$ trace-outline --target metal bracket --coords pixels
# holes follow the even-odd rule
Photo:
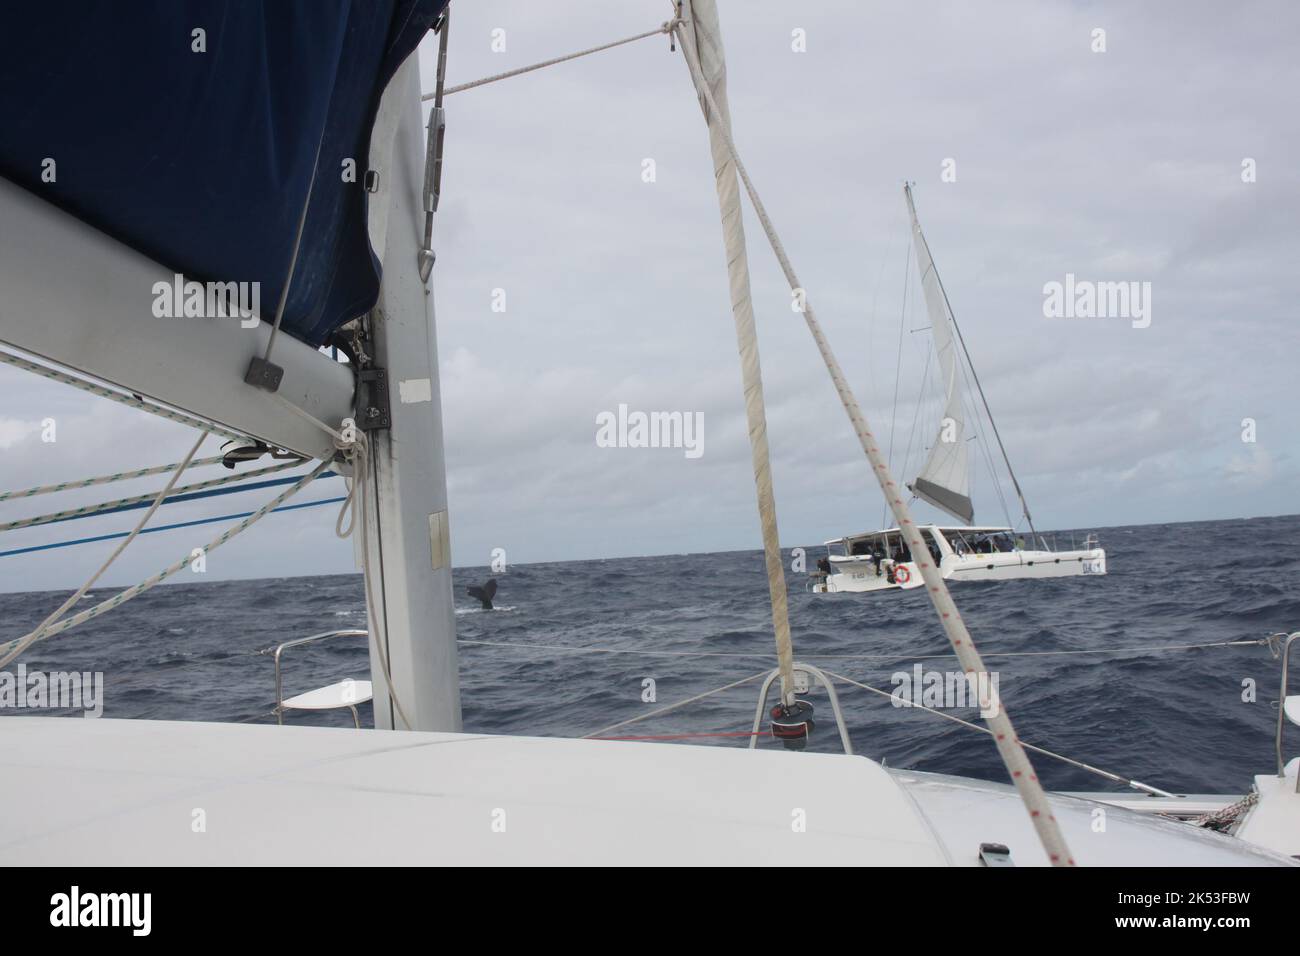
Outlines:
[[[272,363],[261,357],[253,356],[244,378],[246,383],[273,393],[278,391],[284,372],[283,368]]]
[[[419,271],[422,281],[428,282],[436,257],[432,247],[433,218],[439,204],[443,146],[445,134],[445,112],[442,106],[436,106],[431,110],[428,128],[425,175],[422,198],[425,215],[423,244],[418,256]]]
[[[391,427],[391,417],[389,393],[386,370],[381,368],[362,369],[359,374],[359,385],[358,406],[361,420],[357,423],[361,429],[367,432]]]

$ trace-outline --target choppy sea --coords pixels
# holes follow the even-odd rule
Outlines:
[[[1253,774],[1271,772],[1280,666],[1265,646],[1182,647],[1254,640],[1300,627],[1300,515],[1240,520],[1102,529],[1110,573],[1103,577],[958,585],[953,592],[1023,740],[1160,788],[1188,792],[1245,792]],[[748,551],[518,565],[492,576],[486,567],[455,570],[464,727],[478,733],[579,736],[771,668],[774,655],[762,554]],[[273,722],[274,678],[268,647],[326,629],[365,628],[364,596],[359,575],[165,585],[31,650],[20,660],[31,670],[104,672],[104,717]],[[918,661],[926,670],[956,670],[923,590],[877,595],[813,595],[803,574],[787,574],[796,657],[890,692]],[[893,766],[1002,779],[1001,763],[988,736],[853,687],[839,688],[854,749]],[[610,734],[656,737],[747,732],[756,707],[758,683],[751,682]],[[287,696],[347,677],[369,677],[364,641],[344,639],[286,652],[285,679]],[[0,593],[0,641],[20,635],[63,601],[67,592]],[[1107,781],[1057,760],[1035,757],[1039,775],[1053,789],[1115,789]],[[826,695],[818,690],[814,751],[840,749]],[[484,612],[464,589],[497,578],[496,609]],[[349,713],[291,715],[289,721],[349,725]],[[742,736],[691,736],[684,740],[698,745],[747,746]],[[975,710],[950,711],[978,722]],[[0,717],[31,712],[0,708]],[[823,551],[809,547],[809,565]]]

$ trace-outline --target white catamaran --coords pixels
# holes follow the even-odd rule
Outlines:
[[[1140,793],[1047,794],[1003,703],[980,696],[984,728],[1007,768],[1005,783],[895,769],[854,752],[833,685],[865,687],[795,659],[774,505],[741,211],[742,182],[792,288],[802,288],[733,143],[716,0],[683,0],[655,35],[670,35],[687,66],[709,131],[745,392],[777,654],[755,714],[787,748],[729,748],[462,733],[431,278],[446,95],[478,84],[444,88],[448,27],[445,0],[352,5],[230,3],[221,19],[223,54],[195,60],[152,5],[90,5],[69,21],[64,5],[20,4],[8,28],[23,38],[0,93],[36,105],[5,132],[36,139],[0,156],[0,357],[17,367],[242,443],[239,448],[294,453],[311,471],[208,544],[214,550],[331,468],[347,475],[368,614],[366,630],[332,633],[369,641],[371,678],[276,702],[282,708],[349,707],[373,693],[375,729],[24,716],[0,718],[0,861],[9,864],[359,865],[586,864],[923,865],[1287,865],[1300,850],[1299,758],[1284,762],[1279,713],[1276,772],[1258,777],[1250,794],[1178,795],[1073,762]],[[149,289],[170,283],[183,259],[190,274],[214,281],[245,253],[281,304],[255,323],[162,318],[149,311]],[[803,316],[912,553],[926,547],[810,306]],[[189,565],[190,540],[166,570],[83,610],[76,603],[96,577],[25,635],[0,645],[0,670],[30,647],[111,610]],[[238,134],[199,139],[157,131],[144,155],[157,175],[142,176],[131,136],[85,136],[85,76],[92,75],[109,125],[139,114],[147,126],[173,116],[185,131],[224,119]],[[937,565],[921,560],[915,567],[963,674],[987,671]],[[39,161],[57,134],[94,154],[88,181],[60,153],[60,194],[44,188]],[[441,40],[433,110],[425,127],[416,46],[431,27]],[[844,754],[803,753],[814,700],[834,713]],[[256,176],[231,177],[237,162],[282,162],[274,191]],[[147,83],[118,81],[119,68],[153,77],[157,103],[135,103]],[[260,124],[253,102],[287,107],[276,123]],[[622,720],[616,727],[707,697],[699,695]],[[333,175],[348,156],[359,166],[354,184]],[[927,481],[964,495],[964,485],[926,470]],[[183,473],[203,438],[184,462],[136,474]],[[213,213],[210,220],[176,199],[179,190]],[[97,43],[56,42],[81,28]],[[123,171],[108,191],[101,163]],[[769,711],[766,693],[777,682],[781,701]],[[345,364],[320,347],[328,343],[349,354]],[[808,822],[792,835],[792,809]],[[1293,697],[1284,713],[1300,723]]]
[[[851,534],[824,542],[828,553],[811,572],[814,592],[821,593],[908,590],[923,583],[917,562],[924,561],[926,552],[943,578],[963,582],[1106,574],[1106,554],[1090,534],[1082,549],[1056,551],[1035,531],[1025,498],[996,427],[919,222],[910,183],[904,189],[919,273],[944,392],[938,431],[922,469],[907,488],[918,499],[966,523],[959,526],[920,525],[919,531],[925,550],[915,553],[897,527],[876,532]],[[1006,526],[975,526],[970,487],[970,433],[963,383],[969,371],[1028,525],[1028,539]]]

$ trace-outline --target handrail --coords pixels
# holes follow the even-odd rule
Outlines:
[[[274,650],[274,658],[276,689],[276,705],[275,712],[278,724],[283,725],[283,705],[281,659],[283,651],[289,648],[331,638],[345,636],[349,637],[368,636],[368,630],[346,629],[323,632],[281,643]]]
[[[1285,765],[1282,748],[1285,719],[1285,705],[1288,687],[1288,664],[1291,645],[1300,637],[1300,630],[1287,636],[1280,655],[1282,660],[1280,696],[1278,702],[1278,717],[1275,744],[1277,763],[1277,776],[1285,779]],[[1297,785],[1300,789],[1300,778]]]
[[[796,673],[802,673],[814,679],[826,689],[835,719],[844,753],[850,756],[854,754],[848,731],[834,686],[825,673],[815,666],[795,661],[792,669]],[[748,745],[749,749],[756,749],[758,737],[771,687],[780,675],[780,668],[775,668],[767,675],[760,690],[759,699],[752,731]]]

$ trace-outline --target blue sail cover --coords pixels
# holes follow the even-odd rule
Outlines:
[[[445,8],[447,0],[175,0],[120,2],[81,0],[31,0],[7,6],[0,32],[0,174],[186,277],[202,281],[260,281],[264,318],[274,317],[319,145],[320,157],[301,249],[281,327],[308,344],[321,345],[335,328],[371,308],[377,299],[380,267],[368,243],[365,179],[370,133],[384,86]],[[344,182],[343,163],[356,160],[356,182]],[[55,160],[53,183],[41,178],[46,159]],[[196,30],[202,30],[204,52],[196,52]]]

